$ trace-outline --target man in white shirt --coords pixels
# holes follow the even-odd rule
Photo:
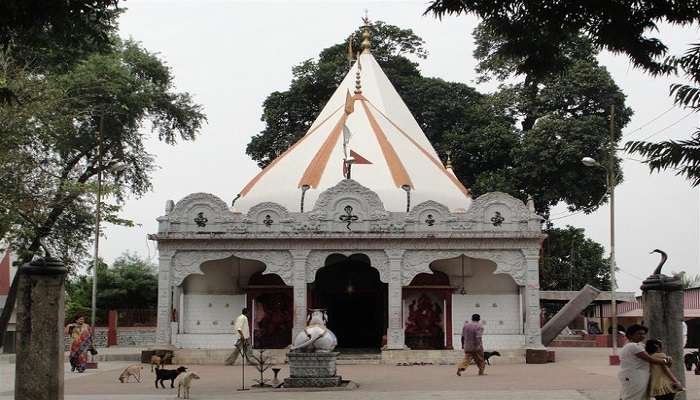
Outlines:
[[[250,341],[249,324],[247,316],[247,308],[243,308],[241,314],[236,319],[234,323],[234,330],[236,337],[235,349],[225,361],[226,365],[234,365],[239,355],[243,352],[243,356],[249,361],[250,345]]]

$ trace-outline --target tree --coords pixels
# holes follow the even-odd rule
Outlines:
[[[634,65],[655,73],[670,72],[669,66],[660,59],[667,53],[667,47],[659,38],[647,36],[656,30],[658,22],[666,22],[678,25],[689,25],[700,21],[700,8],[697,1],[653,0],[630,1],[616,0],[601,2],[577,2],[550,0],[516,1],[510,0],[433,0],[425,12],[440,18],[446,15],[475,14],[503,38],[496,46],[497,52],[519,60],[520,73],[539,75],[539,71],[557,72],[562,70],[565,49],[562,45],[570,42],[580,35],[584,35],[597,48],[627,55]]]
[[[158,280],[154,273],[155,267],[152,263],[138,256],[127,252],[115,260],[111,267],[99,259],[97,274],[98,289],[97,296],[97,308],[101,310],[136,309],[155,309],[157,305],[157,296]],[[66,284],[67,301],[66,316],[71,319],[77,312],[85,312],[91,308],[92,280],[92,274],[71,277]]]
[[[64,70],[86,55],[98,51],[109,50],[112,44],[111,35],[117,32],[117,19],[121,12],[118,6],[118,0],[62,0],[49,2],[38,0],[3,0],[0,4],[0,51],[13,50],[15,59],[22,64],[31,64],[36,68],[44,70]]]
[[[700,129],[697,129],[688,140],[670,140],[654,143],[643,141],[631,141],[625,144],[625,148],[628,152],[638,154],[647,158],[646,162],[652,172],[670,169],[676,170],[675,174],[689,179],[694,187],[700,185]],[[700,111],[700,43],[694,45],[681,57],[670,57],[669,63],[680,70],[682,74],[690,83],[686,84],[675,84],[671,86],[671,93],[675,99],[675,103],[694,112]]]
[[[174,91],[172,71],[156,56],[132,41],[124,42],[113,37],[110,51],[91,54],[64,72],[33,70],[15,61],[8,50],[0,54],[0,81],[12,86],[11,91],[18,100],[0,104],[0,184],[3,188],[0,197],[0,236],[9,242],[22,261],[27,261],[40,250],[58,257],[70,268],[79,263],[91,238],[95,223],[93,195],[95,191],[94,178],[101,173],[104,177],[105,191],[121,201],[128,195],[140,196],[151,188],[150,173],[155,166],[154,157],[146,152],[144,144],[148,134],[143,128],[146,123],[165,143],[174,144],[179,140],[193,140],[206,119],[201,106],[195,103],[189,94]],[[9,305],[0,316],[0,341],[13,309],[17,286],[15,277],[7,301]],[[104,204],[105,221],[123,224],[130,222],[116,216],[120,206]]]
[[[669,90],[679,105],[697,110],[700,103],[700,44],[693,44],[683,57],[664,57],[667,53],[667,47],[659,38],[648,36],[656,30],[659,21],[679,25],[689,25],[700,22],[700,4],[696,1],[646,0],[631,2],[619,0],[603,2],[564,2],[552,0],[526,1],[494,0],[433,0],[426,12],[440,18],[445,15],[473,13],[483,19],[482,23],[495,37],[490,55],[496,61],[506,59],[517,73],[538,76],[561,72],[567,67],[566,54],[569,44],[581,37],[588,39],[596,48],[624,54],[629,57],[633,64],[654,74],[665,74],[680,72],[690,80],[691,84],[673,84]],[[652,173],[673,168],[677,175],[684,176],[695,186],[700,185],[700,131],[695,131],[688,140],[670,140],[657,143],[634,141],[626,144],[625,150],[644,156]]]
[[[582,39],[567,51],[571,67],[563,74],[551,74],[532,80],[532,87],[526,89],[525,84],[510,85],[493,95],[485,95],[464,84],[422,76],[415,63],[405,57],[410,54],[426,57],[422,47],[423,41],[410,31],[379,22],[372,26],[372,52],[442,158],[451,152],[456,175],[476,195],[495,190],[505,191],[524,200],[532,196],[539,212],[546,214],[552,205],[564,200],[574,209],[594,210],[605,192],[605,178],[600,174],[593,174],[580,163],[581,154],[600,157],[608,141],[606,121],[609,103],[614,102],[618,107],[617,126],[625,126],[631,112],[624,106],[624,96],[605,70],[596,64],[592,46]],[[262,120],[266,123],[265,129],[251,140],[246,151],[263,168],[304,134],[347,71],[346,44],[340,43],[320,51],[318,61],[308,60],[293,68],[294,77],[288,91],[270,93],[264,104]],[[483,76],[498,68],[501,74],[511,75],[514,71],[505,65],[495,66],[497,62],[511,63],[503,59],[497,60],[488,56],[492,35],[484,28],[478,42]],[[525,129],[517,129],[516,122],[519,118],[532,121]],[[360,31],[352,35],[354,49],[359,48]],[[536,129],[532,129],[538,119],[542,122]],[[546,151],[547,159],[541,156]]]
[[[317,61],[307,60],[292,68],[293,78],[288,90],[281,92],[273,92],[264,100],[262,120],[266,125],[264,130],[252,138],[245,152],[263,168],[305,134],[322,108],[340,83],[348,69],[347,50],[347,43],[350,39],[353,51],[357,52],[361,47],[361,31],[358,30],[343,42],[322,50]],[[413,82],[413,78],[419,78],[420,74],[415,63],[404,57],[410,53],[422,58],[428,55],[422,46],[424,42],[409,29],[402,29],[379,21],[373,24],[373,54],[389,77],[397,85],[397,89]]]
[[[548,236],[543,243],[543,253],[540,259],[540,284],[541,290],[572,290],[577,291],[587,284],[602,290],[610,290],[610,271],[609,261],[604,256],[604,248],[598,243],[586,237],[584,229],[568,226],[564,228],[551,228],[546,231]]]
[[[190,95],[173,91],[172,72],[158,58],[132,41],[122,42],[115,39],[114,48],[110,53],[93,54],[66,73],[41,75],[24,70],[5,57],[6,73],[12,75],[13,89],[21,103],[0,106],[0,132],[5,139],[0,146],[0,182],[4,189],[0,196],[0,219],[5,227],[4,236],[22,260],[31,257],[42,246],[72,267],[85,253],[85,246],[94,230],[95,217],[92,196],[95,191],[94,179],[99,172],[104,176],[106,192],[121,200],[128,194],[139,196],[151,188],[149,173],[155,166],[153,157],[143,149],[147,135],[142,128],[147,121],[161,140],[174,145],[178,139],[193,140],[205,119],[200,106],[193,102]],[[116,217],[117,208],[105,205],[106,219],[111,222],[125,223]],[[118,164],[124,167],[118,170],[112,168]]]

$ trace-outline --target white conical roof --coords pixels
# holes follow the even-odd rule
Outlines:
[[[388,211],[406,211],[406,193],[402,186],[411,186],[411,204],[416,205],[429,199],[443,204],[452,210],[467,209],[471,202],[468,192],[455,176],[443,166],[434,149],[407,107],[369,51],[364,51],[356,62],[310,128],[304,136],[263,170],[246,185],[235,205],[235,211],[247,212],[254,205],[264,202],[276,202],[295,212],[299,211],[303,184],[311,186],[305,195],[305,211],[311,210],[319,194],[344,179],[343,170],[345,155],[352,151],[372,164],[353,164],[351,171],[351,178],[377,193]],[[351,133],[348,145],[344,150],[344,125]],[[357,90],[358,67],[362,89]],[[354,109],[346,110],[349,102]]]

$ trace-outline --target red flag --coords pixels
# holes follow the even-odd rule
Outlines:
[[[352,150],[350,150],[350,156],[355,159],[354,160],[353,164],[371,164],[373,163],[358,154]]]

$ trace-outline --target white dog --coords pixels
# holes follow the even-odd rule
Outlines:
[[[192,379],[201,379],[195,372],[186,372],[178,382],[178,393],[177,397],[181,399],[181,388],[182,390],[183,399],[189,399],[190,390],[191,384]]]

